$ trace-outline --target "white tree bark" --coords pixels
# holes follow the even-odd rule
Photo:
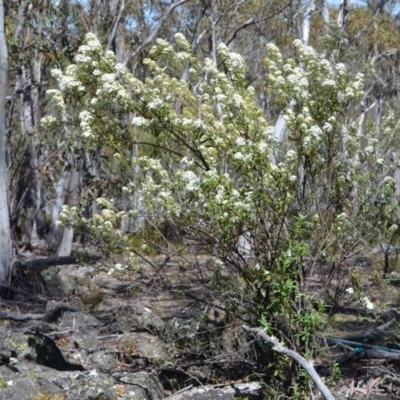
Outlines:
[[[303,17],[302,30],[302,35],[301,39],[303,44],[307,46],[308,46],[309,42],[310,29],[311,23],[311,19],[313,15],[316,8],[315,0],[309,0],[306,10]]]
[[[329,24],[330,20],[329,10],[327,2],[327,0],[321,0],[320,9],[320,14],[324,22],[325,26]]]
[[[77,192],[79,187],[80,173],[76,165],[73,165],[71,169],[69,182],[68,189],[68,198],[67,203],[69,207],[76,205],[77,201]],[[73,228],[64,227],[62,232],[62,236],[61,241],[58,248],[57,257],[65,256],[69,256],[71,254],[74,232]]]
[[[36,149],[38,142],[37,130],[40,117],[39,108],[39,91],[38,86],[33,83],[41,83],[41,73],[42,55],[41,50],[36,48],[33,52],[33,56],[31,61],[24,60],[19,73],[16,86],[16,90],[20,97],[20,119],[22,136],[26,139],[26,143],[23,155],[23,161],[19,173],[18,190],[17,190],[15,210],[13,213],[13,226],[16,232],[19,243],[22,246],[30,247],[35,221],[36,219],[42,227],[44,223],[42,212],[39,207],[40,187],[40,178],[37,172],[37,158]],[[24,37],[29,37],[30,29],[29,22],[27,16],[31,2],[27,1],[22,1],[19,7],[17,21],[17,26],[15,32],[15,38]],[[44,24],[43,21],[45,13],[45,8],[43,8],[43,12],[39,14],[37,21],[37,35],[41,36]]]
[[[56,197],[53,204],[51,218],[52,216],[51,222],[50,239],[51,243],[57,245],[59,242],[59,236],[60,230],[57,224],[57,222],[59,219],[63,204],[64,200],[64,191],[65,185],[68,175],[68,171],[63,171],[58,183],[56,190]]]
[[[343,29],[347,23],[348,22],[348,18],[350,2],[349,0],[342,0],[342,1],[340,5],[339,12],[337,18],[337,24],[340,29]]]
[[[4,24],[4,1],[0,0],[0,285],[8,285],[11,273],[11,264],[12,252],[9,214],[7,190],[7,174],[5,158],[5,140],[6,132],[5,109],[5,105],[7,85],[7,51],[5,39]]]

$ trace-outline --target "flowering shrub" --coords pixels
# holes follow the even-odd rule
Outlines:
[[[89,33],[74,62],[65,72],[53,71],[60,89],[51,91],[55,103],[54,114],[42,122],[49,129],[57,129],[58,120],[75,127],[88,147],[105,146],[114,154],[113,163],[123,162],[127,149],[134,144],[142,145],[134,163],[141,168],[139,177],[122,188],[126,193],[138,195],[154,225],[167,219],[187,232],[183,240],[206,246],[220,267],[231,271],[231,276],[220,283],[226,294],[238,300],[244,298],[252,324],[262,323],[269,331],[290,341],[291,346],[303,352],[310,350],[311,336],[320,322],[303,292],[303,280],[317,262],[342,263],[366,245],[391,234],[394,228],[397,204],[394,200],[393,162],[380,149],[392,146],[396,135],[392,116],[386,119],[384,140],[379,138],[375,129],[361,132],[348,106],[362,95],[363,75],[349,76],[343,64],[333,64],[299,41],[294,41],[295,59],[284,60],[276,46],[268,45],[266,88],[286,118],[287,140],[281,143],[275,142],[274,129],[254,100],[254,89],[246,83],[246,68],[240,55],[233,53],[223,44],[218,46],[219,66],[209,59],[202,60],[191,55],[189,45],[181,33],[176,35],[174,45],[159,39],[145,62],[152,75],[142,82],[116,61],[112,53],[104,53],[95,37]],[[82,224],[97,237],[129,250],[129,243],[118,229],[118,220],[130,216],[120,212],[107,199],[99,199],[103,210],[88,221],[65,207],[61,219],[64,224]],[[66,107],[67,99],[73,99],[74,107]]]

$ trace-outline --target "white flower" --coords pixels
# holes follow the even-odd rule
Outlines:
[[[239,94],[235,93],[232,98],[233,102],[235,106],[235,107],[239,108],[244,102],[243,98]]]
[[[118,62],[115,66],[115,70],[118,72],[125,72],[126,70],[126,69],[123,64],[119,63]]]
[[[161,99],[157,97],[152,100],[154,101],[149,102],[148,105],[147,105],[150,110],[155,109],[156,109],[162,105],[163,103]]]
[[[86,130],[82,132],[82,136],[86,138],[88,138],[92,136],[93,136],[93,132],[90,130]]]
[[[391,177],[391,176],[387,176],[383,179],[383,183],[386,184],[394,184],[395,182],[394,178]]]
[[[336,64],[336,70],[338,74],[338,75],[342,75],[346,72],[346,68],[344,64],[340,63]]]
[[[242,137],[238,137],[235,142],[237,146],[241,146],[245,145],[245,141]]]
[[[46,116],[41,119],[41,125],[45,127],[47,127],[51,125],[56,122],[57,122],[57,119],[55,117],[51,116]]]
[[[258,145],[258,150],[261,152],[259,153],[264,153],[268,148],[268,144],[265,142],[260,142]]]
[[[203,121],[200,119],[195,119],[193,123],[193,126],[198,129],[203,129],[203,130],[205,129],[205,125]]]
[[[354,293],[354,289],[351,287],[350,287],[346,289],[346,292],[350,294],[353,294]]]
[[[331,132],[333,129],[332,125],[330,123],[326,122],[323,127],[323,130],[326,132]]]
[[[371,145],[367,146],[364,150],[367,154],[369,154],[373,153],[374,149],[375,148]]]
[[[198,189],[199,178],[198,177],[194,172],[190,171],[185,171],[182,176],[183,180],[187,181],[186,182],[186,190],[189,191],[193,191],[197,189]]]
[[[221,204],[223,201],[223,194],[220,190],[215,196],[215,201],[219,204]]]
[[[105,221],[104,224],[103,223],[105,229],[107,230],[111,230],[113,227],[111,222],[109,221]]]
[[[398,229],[398,225],[396,224],[394,224],[389,227],[389,232],[392,232],[393,233],[397,231]]]
[[[312,126],[311,125],[309,132],[310,130],[311,135],[316,138],[319,138],[321,136],[322,132],[320,128],[316,125]]]
[[[135,117],[132,119],[132,123],[134,126],[143,127],[147,127],[149,125],[149,121],[146,119],[142,117]]]
[[[297,155],[296,151],[292,149],[287,151],[286,156],[287,161],[291,161],[295,159]]]
[[[364,305],[367,309],[372,310],[374,309],[374,305],[368,298],[368,297],[364,296],[366,297],[361,298],[361,300]]]

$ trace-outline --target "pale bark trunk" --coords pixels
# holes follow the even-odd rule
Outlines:
[[[326,0],[321,0],[320,9],[320,14],[324,22],[325,27],[329,24],[330,20],[329,10],[328,5]]]
[[[68,176],[68,172],[64,171],[61,176],[58,183],[56,190],[56,197],[53,205],[51,217],[50,241],[53,245],[58,245],[60,237],[60,231],[59,227],[57,223],[59,219],[63,204],[64,200],[64,190],[66,181]]]
[[[5,102],[7,86],[7,50],[5,41],[4,24],[4,1],[0,0],[0,285],[8,285],[11,273],[11,264],[12,252],[10,228],[7,189],[7,174],[5,158],[5,137],[6,133],[5,112]]]
[[[32,233],[37,212],[37,189],[36,185],[35,160],[32,145],[28,144],[27,148],[24,153],[18,184],[18,188],[16,200],[16,207],[13,220],[14,228],[17,234],[17,238],[20,246],[28,248],[31,246]]]
[[[395,189],[395,191],[392,202],[392,206],[395,207],[397,202],[400,197],[400,167],[398,167],[397,167],[394,171]],[[399,164],[400,159],[399,154],[397,151],[393,151],[392,154],[392,158],[396,166],[400,165]],[[397,206],[396,212],[397,218],[400,219],[400,208],[398,207]]]
[[[337,18],[337,24],[340,29],[343,29],[347,23],[348,21],[349,9],[350,1],[348,0],[342,0],[341,4],[340,5],[339,12]]]
[[[79,171],[75,165],[73,165],[71,170],[68,189],[68,197],[67,204],[71,207],[77,204],[77,194],[79,186],[79,181],[80,175]],[[71,254],[74,232],[73,228],[64,227],[62,232],[62,236],[61,241],[58,248],[57,256],[68,256]]]
[[[39,118],[39,91],[38,86],[33,84],[41,82],[41,50],[35,49],[32,61],[31,68],[26,64],[21,67],[17,84],[17,91],[20,95],[21,102],[20,115],[21,130],[22,136],[25,140],[25,149],[21,169],[19,174],[19,178],[15,212],[13,216],[13,224],[17,234],[19,245],[30,248],[32,239],[32,233],[37,217],[39,223],[43,224],[44,216],[37,213],[44,211],[39,209],[39,198],[38,181],[39,177],[36,170],[37,160],[36,150],[37,144],[37,133],[36,131]],[[17,26],[15,32],[15,37],[18,38],[30,29],[27,25],[26,17],[30,2],[23,1],[19,8]],[[43,15],[41,15],[38,21],[37,33],[40,37],[43,29]]]
[[[302,32],[302,36],[301,40],[304,45],[308,46],[309,42],[310,29],[311,23],[311,19],[313,15],[316,8],[315,0],[310,0],[304,15],[303,17]]]

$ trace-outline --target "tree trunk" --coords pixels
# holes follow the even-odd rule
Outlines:
[[[68,175],[68,171],[63,171],[58,183],[56,190],[56,197],[52,209],[51,220],[50,237],[49,239],[52,244],[57,245],[59,244],[60,234],[60,230],[57,224],[59,219],[63,204],[64,200],[64,191],[65,185]]]
[[[21,103],[20,119],[22,136],[25,140],[25,148],[21,168],[19,172],[19,178],[17,194],[15,202],[15,211],[12,218],[13,224],[17,237],[20,246],[30,248],[31,244],[32,234],[37,217],[41,225],[43,221],[42,211],[39,206],[39,177],[36,167],[38,163],[36,151],[37,143],[37,133],[36,131],[39,118],[39,90],[37,84],[41,83],[41,51],[36,48],[33,53],[33,57],[31,62],[24,60],[19,72],[19,76],[17,82],[17,91],[20,95]],[[19,5],[17,27],[15,31],[15,38],[22,37],[29,37],[30,29],[29,22],[27,18],[30,2],[24,1]],[[37,33],[40,38],[43,30],[43,15],[39,13],[37,23]]]
[[[9,281],[11,273],[11,257],[12,257],[8,202],[7,191],[7,174],[5,158],[5,137],[6,133],[5,112],[5,105],[7,85],[7,50],[5,41],[4,24],[4,1],[0,0],[0,285],[7,285]]]
[[[79,182],[80,174],[77,166],[72,164],[69,181],[68,192],[68,197],[67,204],[71,207],[77,204],[77,193],[79,186]],[[63,229],[61,241],[58,248],[57,256],[68,256],[71,254],[74,232],[73,228],[65,227]],[[72,161],[76,162],[75,160]]]

